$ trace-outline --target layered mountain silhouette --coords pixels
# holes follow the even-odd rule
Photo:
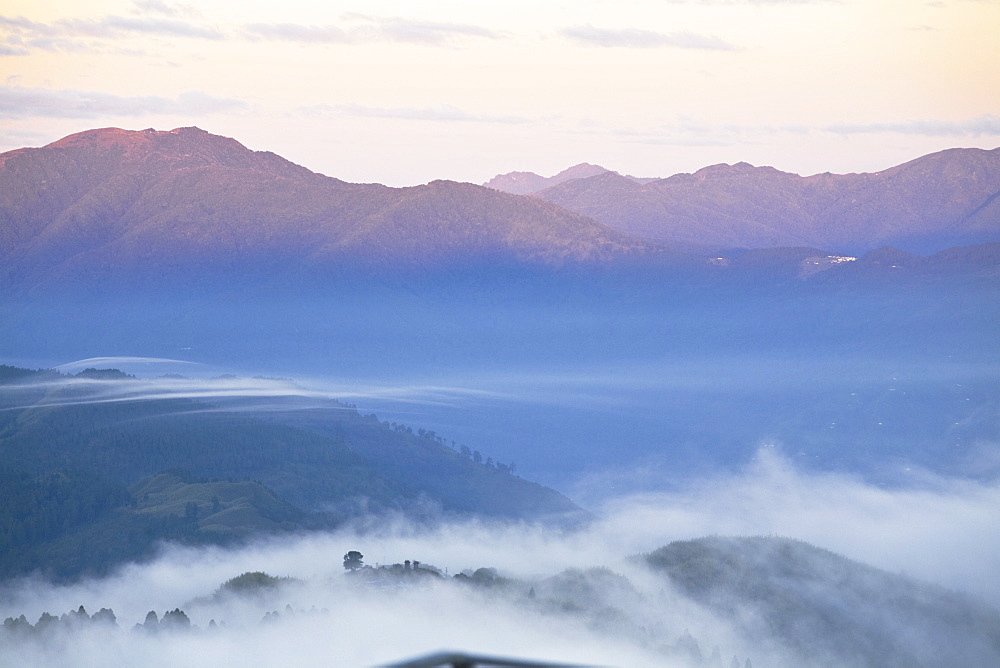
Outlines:
[[[952,149],[873,174],[799,176],[749,164],[721,165],[653,181],[625,176],[584,163],[547,179],[527,172],[502,175],[483,186],[443,180],[408,188],[352,183],[314,173],[272,153],[251,151],[236,141],[194,128],[133,131],[109,128],[80,132],[41,148],[26,148],[0,154],[0,285],[6,289],[114,276],[265,272],[298,276],[305,272],[351,272],[360,267],[392,272],[402,267],[480,266],[486,262],[554,267],[569,264],[678,259],[680,250],[704,257],[706,252],[734,257],[733,249],[804,248],[828,265],[831,253],[859,254],[887,245],[927,255],[950,246],[1000,240],[1000,150]]]
[[[646,183],[608,171],[584,178],[566,179],[533,195],[636,236],[715,249],[814,246],[834,251],[860,253],[888,244],[912,251],[930,253],[951,246],[1000,240],[1000,148],[989,151],[977,149],[953,149],[931,154],[880,172],[840,175],[825,173],[806,177],[745,163],[708,166],[692,174],[680,174]]]
[[[109,266],[168,266],[193,262],[230,264],[289,263],[316,265],[369,261],[376,264],[429,263],[448,258],[485,258],[552,263],[599,259],[643,248],[642,242],[547,202],[515,196],[471,184],[437,181],[417,187],[396,189],[374,184],[352,184],[311,172],[271,153],[250,151],[236,141],[193,128],[135,131],[108,128],[82,132],[38,149],[21,149],[0,155],[0,258],[10,278],[27,275],[78,275]]]

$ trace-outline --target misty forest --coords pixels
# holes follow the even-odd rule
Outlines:
[[[582,665],[741,668],[1000,665],[1000,150],[949,149],[875,173],[799,175],[745,163],[712,165],[691,173],[641,179],[583,163],[548,178],[528,172],[501,173],[483,185],[442,180],[404,189],[342,181],[192,126],[167,131],[97,128],[0,157],[0,666],[129,665]]]

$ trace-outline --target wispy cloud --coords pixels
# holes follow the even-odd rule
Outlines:
[[[67,34],[103,38],[114,38],[129,34],[192,38],[212,40],[220,40],[225,38],[225,34],[218,29],[184,20],[169,18],[138,18],[115,16],[109,16],[99,20],[79,19],[68,19],[57,22],[55,25]]]
[[[70,373],[93,367],[107,368],[112,367],[119,367],[127,365],[139,365],[145,367],[164,364],[175,365],[189,365],[202,366],[198,363],[167,358],[161,358],[126,356],[117,356],[113,357],[104,357],[88,358],[60,365],[54,368],[63,372]]]
[[[164,2],[161,0],[136,0],[133,4],[134,12],[138,14],[157,14],[174,17],[187,16],[193,16],[197,15],[197,10],[191,5],[184,5]]]
[[[149,114],[185,116],[238,111],[247,108],[247,104],[241,100],[217,97],[198,91],[185,92],[174,98],[155,96],[123,96],[91,91],[67,90],[56,90],[32,87],[0,86],[0,118],[28,118],[37,117],[60,118],[101,118],[111,116],[137,116]]]
[[[276,407],[282,410],[328,407],[331,400],[385,400],[412,406],[458,406],[481,400],[493,400],[510,397],[499,392],[460,385],[393,383],[378,384],[367,382],[326,380],[300,383],[289,379],[239,376],[228,374],[205,377],[210,368],[198,363],[162,358],[130,357],[104,357],[80,360],[55,367],[61,373],[72,374],[88,368],[117,369],[140,377],[112,380],[74,375],[51,377],[29,382],[34,388],[74,388],[72,397],[59,396],[41,401],[37,406],[82,405],[182,399],[224,402],[226,410],[267,411]],[[18,391],[24,385],[0,385],[0,391]],[[202,410],[219,410],[207,405]]]
[[[345,14],[337,24],[315,25],[285,22],[253,23],[241,27],[221,28],[206,22],[190,7],[165,3],[158,0],[146,0],[134,3],[132,15],[109,15],[99,18],[67,18],[48,23],[36,22],[24,17],[0,17],[0,30],[3,34],[0,55],[26,55],[32,50],[76,52],[108,50],[115,41],[138,37],[176,38],[215,41],[230,40],[279,41],[306,44],[359,44],[383,42],[432,46],[455,46],[468,39],[501,39],[503,34],[481,26],[457,23],[425,21],[403,17],[382,17],[359,14]]]
[[[376,17],[359,14],[344,15],[342,25],[309,25],[293,23],[256,23],[245,26],[244,34],[252,39],[300,42],[308,44],[354,44],[377,41],[443,46],[453,45],[466,38],[496,39],[503,37],[500,33],[475,25],[440,22],[430,22],[398,17]]]
[[[582,26],[569,27],[560,30],[560,34],[582,45],[609,48],[652,48],[671,47],[689,49],[716,50],[736,50],[738,47],[714,36],[695,33],[688,31],[680,31],[665,33],[633,28],[621,29],[605,29],[586,24]]]
[[[276,41],[287,41],[311,44],[349,44],[357,40],[357,35],[352,35],[340,27],[331,25],[317,26],[289,23],[257,23],[247,25],[244,29],[247,36],[251,39],[256,39]]]
[[[53,26],[32,21],[24,17],[10,17],[0,16],[0,25],[9,29],[15,29],[27,31],[38,34],[49,35],[53,35],[59,33],[59,29]]]
[[[846,124],[836,124],[824,127],[825,131],[844,135],[855,134],[895,133],[908,135],[939,136],[967,136],[1000,135],[1000,115],[985,114],[978,117],[963,121],[922,120]]]
[[[370,21],[379,27],[381,34],[392,41],[429,44],[437,44],[446,43],[456,38],[476,38],[499,39],[502,35],[494,31],[475,25],[440,22],[427,22],[397,17],[383,18],[363,16],[356,17]]]
[[[17,52],[9,55],[20,55],[32,49],[47,51],[95,51],[107,48],[105,43],[131,37],[151,37],[184,38],[219,41],[226,38],[225,33],[213,26],[171,15],[167,17],[127,16],[110,15],[99,19],[83,18],[71,18],[59,20],[49,24],[32,21],[24,17],[0,17],[0,28],[5,33],[7,49],[13,49]]]
[[[406,107],[375,107],[356,104],[345,104],[341,105],[321,105],[305,108],[300,111],[308,115],[338,114],[362,117],[424,121],[491,123],[514,124],[528,123],[529,119],[521,116],[480,114],[472,113],[451,105],[418,108]]]

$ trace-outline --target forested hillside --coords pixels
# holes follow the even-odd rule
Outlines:
[[[271,415],[265,420],[245,411],[227,410],[188,398],[143,398],[149,387],[119,372],[89,370],[74,376],[0,366],[0,452],[4,458],[0,478],[6,503],[0,516],[0,576],[11,576],[37,568],[62,577],[107,568],[122,560],[147,556],[159,540],[177,540],[190,543],[227,542],[261,533],[335,526],[370,514],[400,513],[413,519],[469,514],[516,519],[536,519],[580,512],[567,498],[515,476],[510,465],[484,461],[478,452],[448,448],[441,437],[400,425],[390,425],[331,399],[292,426],[283,422],[297,419],[295,411]],[[137,394],[115,395],[136,385]]]

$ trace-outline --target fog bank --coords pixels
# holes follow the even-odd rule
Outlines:
[[[796,538],[892,572],[902,572],[1000,604],[1000,589],[994,576],[1000,566],[1000,530],[995,521],[1000,489],[991,485],[927,477],[904,489],[883,490],[847,476],[799,472],[773,448],[764,448],[741,474],[705,478],[675,493],[619,498],[604,505],[591,525],[579,531],[556,531],[536,525],[462,522],[422,530],[400,523],[266,540],[237,550],[165,547],[159,558],[148,564],[126,566],[110,577],[59,587],[33,579],[9,584],[0,598],[0,617],[24,615],[33,624],[44,611],[57,615],[84,605],[91,614],[104,607],[113,609],[123,630],[113,635],[96,629],[67,634],[58,642],[18,644],[18,661],[39,665],[203,665],[236,664],[375,665],[443,649],[603,665],[690,665],[689,657],[671,650],[689,631],[706,659],[717,646],[727,667],[732,655],[753,659],[755,665],[783,665],[787,657],[765,637],[753,645],[733,631],[732,624],[673,592],[668,582],[647,572],[631,557],[676,541],[707,535],[778,535]],[[501,593],[457,586],[449,577],[419,586],[360,587],[345,576],[341,557],[356,548],[371,566],[418,560],[451,576],[487,566],[520,583]],[[551,578],[567,569],[588,569],[605,568],[604,614],[590,614],[586,605],[548,608],[528,597],[527,585],[538,590],[540,602],[553,587]],[[299,581],[262,598],[210,598],[223,582],[248,570],[295,578]],[[179,607],[201,631],[157,636],[126,632],[152,609],[161,614]],[[283,614],[261,627],[260,621],[273,610]],[[225,627],[208,633],[210,621],[225,622]]]

